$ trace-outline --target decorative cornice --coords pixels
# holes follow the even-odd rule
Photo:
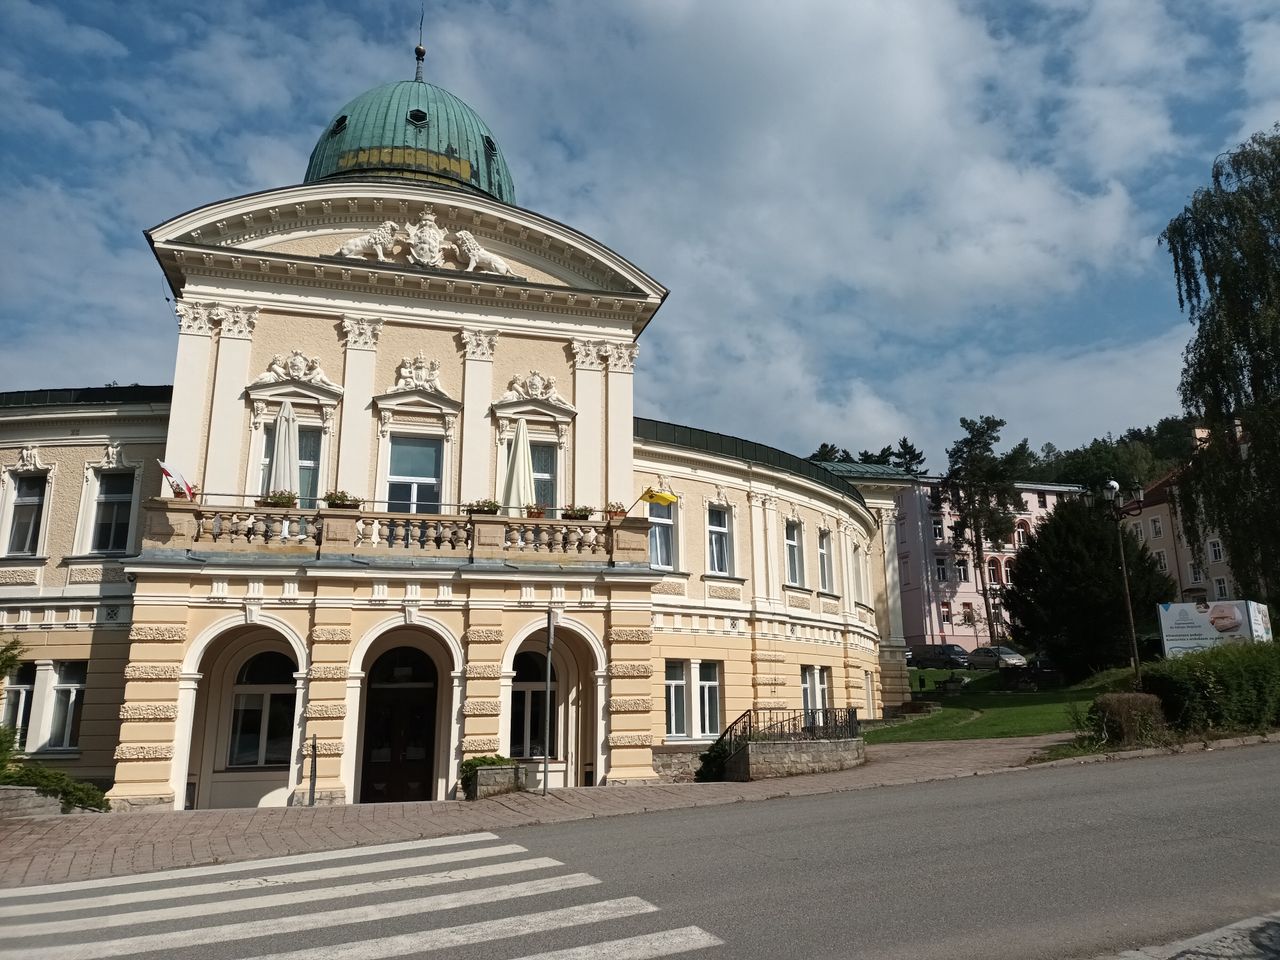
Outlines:
[[[376,350],[382,326],[384,322],[381,318],[357,318],[343,316],[341,324],[345,338],[344,345],[347,349]]]
[[[478,644],[499,643],[503,641],[503,631],[498,628],[470,628],[464,632],[464,641],[470,643]]]
[[[181,677],[181,667],[177,664],[137,663],[128,663],[124,671],[124,680],[129,681],[178,681]]]
[[[652,639],[652,628],[609,628],[607,638],[610,643],[627,644],[635,644],[650,643]]]
[[[499,716],[501,712],[501,704],[499,700],[493,699],[481,699],[467,698],[462,705],[462,715],[467,716]]]
[[[464,346],[466,360],[492,360],[498,333],[471,328],[463,328],[459,334]]]

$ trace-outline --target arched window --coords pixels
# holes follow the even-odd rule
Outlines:
[[[1000,561],[996,558],[989,558],[987,562],[987,572],[989,584],[1002,584],[1001,567]]]
[[[547,661],[544,654],[533,651],[517,653],[513,663],[515,675],[512,685],[512,702],[510,736],[512,758],[543,758],[547,742],[551,744],[550,758],[558,756],[556,713],[557,681],[553,665],[551,673],[551,714],[550,737],[546,736],[545,728],[546,714],[546,677]]]
[[[293,675],[297,667],[287,655],[276,652],[263,652],[252,657],[239,669],[234,687],[228,767],[250,767],[283,766],[289,763],[293,740],[296,688]]]

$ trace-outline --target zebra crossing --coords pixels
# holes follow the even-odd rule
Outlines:
[[[713,956],[724,942],[696,926],[664,926],[658,907],[638,897],[616,895],[597,878],[484,832],[414,842],[0,891],[0,960],[93,960],[110,957],[179,957],[206,960],[373,960],[426,956],[442,950],[453,960],[471,956],[500,960],[635,960],[702,953]]]

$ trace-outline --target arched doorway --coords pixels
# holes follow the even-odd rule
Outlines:
[[[430,657],[418,647],[398,646],[380,655],[368,671],[365,702],[360,795],[361,802],[388,802],[428,800],[433,796],[438,686],[438,672]]]

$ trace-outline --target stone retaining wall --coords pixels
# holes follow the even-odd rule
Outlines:
[[[752,741],[730,761],[726,768],[726,779],[735,781],[756,780],[836,771],[850,768],[865,763],[865,747],[862,738],[843,740],[774,741]]]
[[[61,813],[61,803],[57,798],[40,795],[34,787],[10,786],[0,786],[0,819],[19,817],[57,815]]]
[[[474,792],[467,795],[467,800],[477,800],[508,793],[527,790],[526,771],[521,765],[512,766],[482,766],[477,768]]]
[[[710,744],[705,742],[689,743],[670,743],[653,747],[653,768],[661,782],[678,783],[693,782],[695,773],[700,767],[700,754],[706,751]]]

